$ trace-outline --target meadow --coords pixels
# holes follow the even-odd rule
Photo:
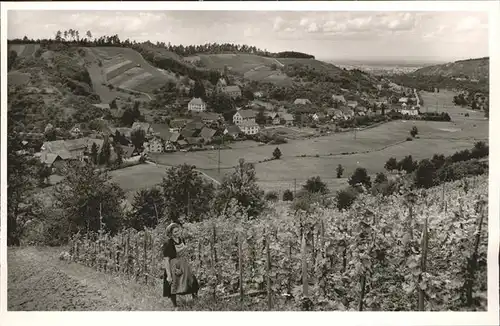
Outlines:
[[[168,81],[175,81],[177,80],[174,74],[167,72],[162,72],[152,66],[137,52],[131,49],[126,48],[104,47],[95,48],[89,49],[92,53],[102,64],[100,70],[102,82],[107,82],[116,87],[138,91],[144,93],[152,94],[152,91],[163,85]]]
[[[36,51],[40,48],[40,44],[12,44],[10,45],[9,46],[9,50],[15,51],[19,57],[33,57]]]

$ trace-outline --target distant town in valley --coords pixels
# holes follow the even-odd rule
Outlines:
[[[489,133],[489,57],[471,58],[447,62],[403,59],[371,60],[317,60],[315,55],[284,47],[277,53],[249,44],[218,42],[171,44],[169,40],[149,41],[116,34],[99,34],[90,26],[82,30],[72,26],[43,37],[25,36],[8,37],[8,180],[9,310],[173,310],[160,291],[164,272],[162,249],[166,226],[173,222],[182,224],[188,235],[189,260],[201,286],[199,300],[180,305],[182,310],[250,310],[443,311],[456,310],[483,311],[487,310],[486,281]],[[39,300],[31,273],[44,276],[47,295]],[[389,29],[408,25],[412,16],[400,15],[400,25],[386,23]],[[305,18],[296,25],[309,27],[308,32],[320,32]],[[275,30],[292,31],[291,27],[276,19]],[[85,278],[84,285],[74,286],[71,280]]]

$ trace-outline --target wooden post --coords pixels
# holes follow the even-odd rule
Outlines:
[[[143,270],[144,275],[145,279],[145,284],[147,284],[148,279],[147,275],[148,271],[147,264],[147,253],[148,237],[148,233],[146,230],[144,233],[144,247],[143,245],[144,251]]]
[[[127,234],[127,236],[125,250],[125,255],[124,259],[125,265],[125,270],[127,275],[130,275],[130,269],[129,265],[130,259],[130,232],[128,229]]]
[[[156,275],[156,256],[155,245],[155,241],[154,237],[150,234],[150,243],[149,241],[151,252],[151,265],[150,272],[152,276]]]
[[[272,299],[271,278],[271,274],[270,276],[271,270],[271,260],[270,253],[269,240],[269,236],[266,232],[266,238],[265,236],[266,242],[266,254],[267,262],[266,266],[267,272],[267,298],[268,310],[272,310]]]
[[[419,277],[419,283],[422,279],[422,274],[426,272],[426,263],[428,251],[428,217],[427,215],[424,223],[424,227],[422,235],[421,243],[422,253],[420,266],[421,264],[421,273]],[[425,295],[424,290],[420,289],[420,285],[419,287],[418,308],[419,311],[424,311],[425,309]]]
[[[240,282],[239,287],[240,297],[240,301],[243,302],[244,297],[243,282],[244,284],[243,275],[243,260],[241,234],[240,232],[238,235],[238,252],[239,260],[238,258],[239,264],[239,278]]]
[[[484,218],[484,203],[481,199],[480,206],[481,212],[478,223],[477,232],[475,236],[474,243],[474,249],[472,255],[468,259],[468,271],[465,284],[466,295],[467,305],[470,307],[473,303],[473,289],[475,274],[477,266],[478,253],[479,249],[480,241],[482,230],[482,226]]]
[[[362,274],[360,282],[361,290],[360,297],[358,305],[358,309],[359,311],[363,311],[364,298],[365,294],[366,282],[366,275],[364,272],[363,275]]]
[[[135,258],[134,262],[135,276],[135,280],[137,283],[140,270],[139,257],[139,247],[138,240],[138,236],[136,233],[135,242]]]
[[[303,296],[307,298],[309,297],[308,277],[307,258],[307,250],[306,243],[305,234],[302,234],[302,246],[301,244],[302,250],[302,274],[303,292]]]
[[[211,242],[210,240],[211,247],[212,265],[212,271],[215,278],[215,280],[213,290],[213,300],[216,301],[216,289],[218,281],[217,266],[217,257],[215,245],[216,241],[216,227],[214,223],[213,225]]]
[[[289,253],[289,259],[288,284],[288,294],[291,295],[292,293],[292,265],[293,267],[292,258],[292,243],[290,239],[289,241],[289,250],[288,255]]]

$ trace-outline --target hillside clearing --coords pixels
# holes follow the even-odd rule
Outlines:
[[[22,58],[29,57],[33,57],[36,51],[40,48],[40,44],[10,44],[9,46],[9,50],[12,50],[16,52],[19,57],[24,57]]]
[[[136,51],[130,48],[114,47],[100,47],[98,48],[88,48],[98,60],[104,61],[102,71],[106,80],[114,86],[119,87],[127,80],[134,79],[122,87],[138,91],[152,95],[153,91],[169,81],[177,82],[177,79],[173,73],[162,72],[148,62]]]

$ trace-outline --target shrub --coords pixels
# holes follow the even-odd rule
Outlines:
[[[339,210],[344,210],[350,208],[351,206],[354,202],[357,197],[358,193],[354,188],[350,187],[345,189],[344,189],[337,192],[336,197],[336,205]]]
[[[265,200],[268,201],[277,201],[278,199],[278,193],[275,191],[270,191],[265,194]]]
[[[291,190],[287,189],[283,194],[283,201],[293,201],[294,197],[293,192]]]
[[[354,172],[350,178],[349,177],[348,183],[353,187],[360,184],[366,187],[366,188],[370,188],[371,186],[371,181],[366,169],[358,167]]]
[[[282,154],[279,148],[277,147],[276,146],[275,151],[274,149],[272,156],[273,154],[273,159],[276,159],[277,160],[281,158]]]
[[[414,139],[410,137],[408,137],[407,136],[406,141],[411,141]]]

